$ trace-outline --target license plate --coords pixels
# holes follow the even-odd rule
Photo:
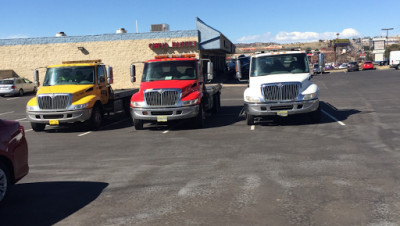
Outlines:
[[[167,122],[167,116],[157,116],[157,122]]]
[[[279,116],[285,117],[288,116],[288,111],[278,111],[277,114]]]
[[[49,124],[52,125],[59,125],[59,120],[49,120]]]

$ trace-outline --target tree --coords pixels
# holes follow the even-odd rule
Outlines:
[[[387,59],[388,59],[391,51],[393,51],[400,50],[400,45],[398,44],[395,44],[388,46],[385,51],[384,53],[384,57]]]

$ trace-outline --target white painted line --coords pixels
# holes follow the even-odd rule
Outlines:
[[[93,131],[91,131],[77,135],[79,136],[83,136],[91,133]]]
[[[29,130],[25,130],[25,132],[33,131],[33,129],[27,129]]]
[[[7,101],[10,100],[17,99],[21,97],[12,97],[14,98],[10,98],[6,99]]]
[[[326,112],[327,111],[321,110],[323,113],[338,123],[343,126],[347,125],[346,124],[340,121],[333,116]]]
[[[23,118],[19,119],[14,120],[16,121],[21,121],[26,119],[27,118]]]
[[[255,130],[255,125],[252,125],[251,128],[252,131]]]
[[[169,130],[165,130],[167,131],[163,131],[163,134],[165,134],[169,132]]]
[[[10,111],[12,112],[8,112],[0,113],[0,115],[2,115],[14,113],[14,111]]]

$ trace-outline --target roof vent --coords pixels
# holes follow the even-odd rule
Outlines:
[[[68,36],[63,32],[58,32],[56,35],[56,37],[61,37]]]
[[[152,24],[151,27],[151,32],[169,31],[170,29],[169,25],[167,24]]]
[[[127,30],[124,28],[120,28],[115,32],[118,34],[123,34],[127,33]]]

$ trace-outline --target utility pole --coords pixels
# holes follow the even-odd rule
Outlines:
[[[381,30],[387,31],[386,32],[386,42],[384,46],[385,51],[386,50],[388,45],[388,34],[389,30],[393,30],[393,28],[382,28]],[[384,59],[385,61],[385,58]]]

